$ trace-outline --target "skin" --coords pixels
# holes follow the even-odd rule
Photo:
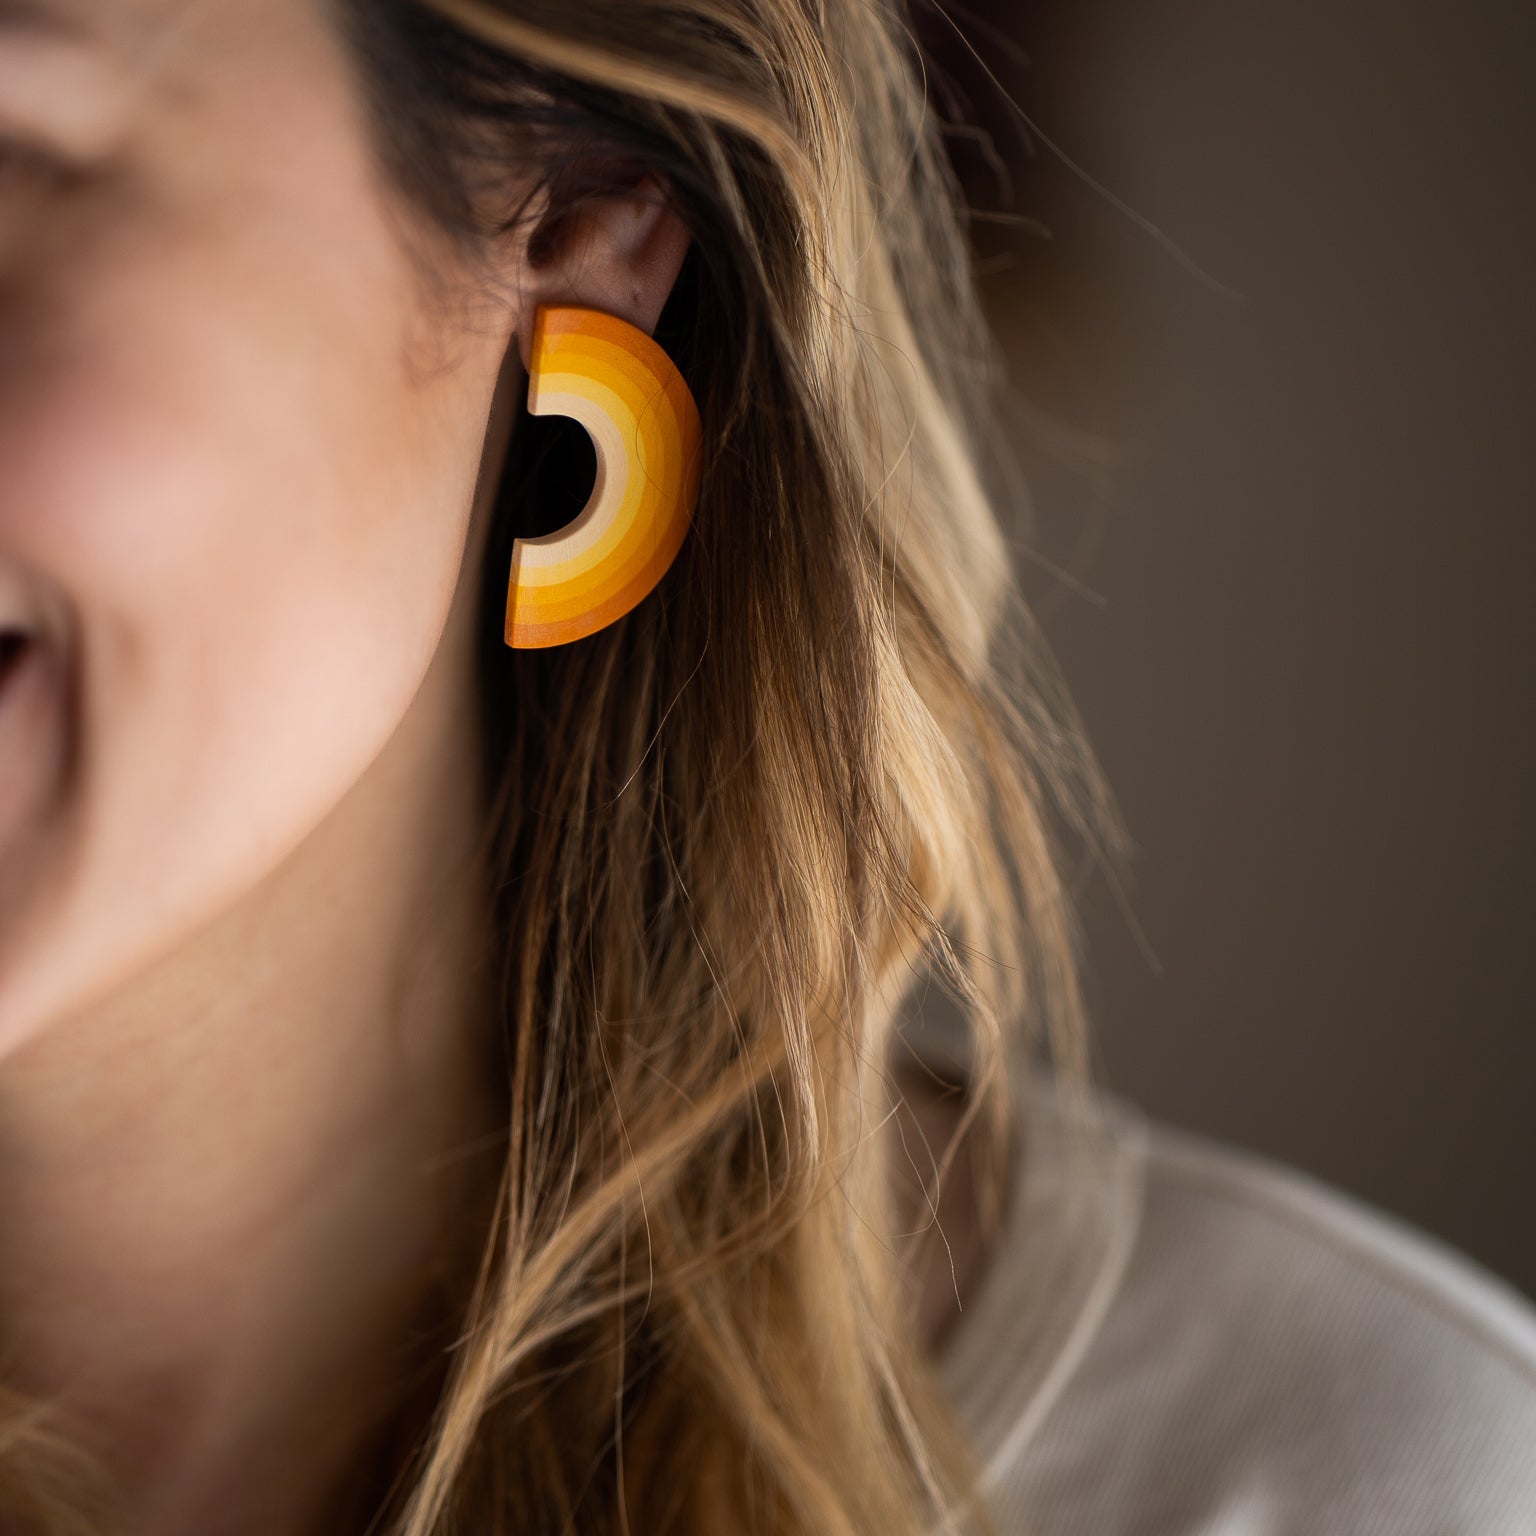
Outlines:
[[[574,229],[567,258],[534,270],[510,243],[489,296],[428,294],[409,253],[429,249],[438,277],[460,276],[382,182],[347,57],[310,0],[113,0],[78,8],[83,37],[0,18],[0,587],[45,621],[35,655],[46,704],[0,752],[26,809],[0,845],[0,1334],[8,1383],[68,1399],[121,1484],[114,1533],[306,1531],[390,1388],[391,1347],[420,1304],[425,1278],[472,1212],[494,1123],[474,842],[480,822],[471,620],[492,482],[524,376],[535,305],[584,302],[652,327],[686,249],[686,231],[651,198],[614,199]]]
[[[428,294],[410,252],[428,251],[439,276],[466,276],[384,184],[348,58],[315,0],[87,0],[22,21],[0,0],[0,590],[33,618],[36,710],[0,751],[0,946],[0,1380],[68,1403],[114,1478],[114,1536],[267,1536],[333,1529],[330,1500],[398,1387],[396,1344],[431,1299],[434,1271],[482,1218],[497,1128],[475,838],[481,819],[472,622],[492,485],[525,378],[535,306],[583,302],[653,328],[687,247],[687,231],[643,188],[585,212],[560,257],[535,271],[510,240],[488,289]]]

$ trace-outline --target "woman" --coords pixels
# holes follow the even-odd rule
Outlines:
[[[0,1314],[4,1344],[0,1529],[60,1533],[912,1532],[940,1529],[1181,1529],[1251,1490],[1232,1434],[1200,1442],[1232,1452],[1158,1513],[1141,1447],[1177,1444],[1179,1414],[1133,1392],[1087,1341],[1128,1330],[1147,1362],[1169,1335],[1147,1297],[1153,1153],[1129,1106],[1099,1114],[1086,1097],[1076,931],[1059,872],[1067,829],[1112,859],[1125,848],[1110,801],[1041,646],[1009,682],[1002,647],[1029,634],[988,497],[987,359],[948,183],[897,8],[797,0],[331,0],[13,0],[0,9],[0,628]],[[603,569],[593,518],[624,486],[645,570],[600,612],[575,583],[536,621],[540,559]],[[1530,1492],[1506,1441],[1531,1419],[1529,1383],[1474,1399],[1490,1431],[1465,1474],[1499,1476],[1502,1519]],[[962,1034],[915,1050],[914,989],[928,975],[961,1002]],[[1114,1398],[1160,1427],[1121,1456],[1083,1406]],[[594,368],[641,391],[623,432],[595,410]],[[1532,1337],[1512,1304],[1495,1331],[1511,1361]],[[1024,1066],[1035,1035],[1053,1046],[1055,1075],[1033,1086]],[[1177,1253],[1233,1254],[1218,1221]]]

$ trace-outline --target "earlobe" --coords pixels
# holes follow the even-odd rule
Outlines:
[[[574,521],[551,535],[515,539],[508,582],[504,638],[517,649],[545,648],[584,638],[623,616],[656,587],[684,540],[700,490],[701,419],[691,391],[653,333],[681,269],[691,238],[656,177],[648,177],[619,193],[580,199],[548,226],[521,286],[518,344],[529,379],[529,414],[569,416],[585,425],[597,453],[597,475],[591,499]]]

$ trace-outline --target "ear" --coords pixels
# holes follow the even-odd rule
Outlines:
[[[660,179],[649,175],[627,191],[586,198],[559,219],[554,229],[531,239],[523,258],[519,285],[518,346],[525,371],[530,365],[534,315],[540,305],[563,304],[594,308],[616,316],[652,335],[679,273],[690,243],[689,230],[672,208]]]

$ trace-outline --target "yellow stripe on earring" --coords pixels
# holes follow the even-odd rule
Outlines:
[[[553,534],[514,542],[506,612],[505,642],[519,648],[544,647],[583,638],[621,617],[651,592],[680,549],[699,495],[701,426],[698,409],[684,380],[664,350],[643,331],[601,311],[572,307],[541,307],[535,319],[528,400],[530,414],[568,416],[581,422],[592,436],[599,468],[588,506],[568,525]]]

